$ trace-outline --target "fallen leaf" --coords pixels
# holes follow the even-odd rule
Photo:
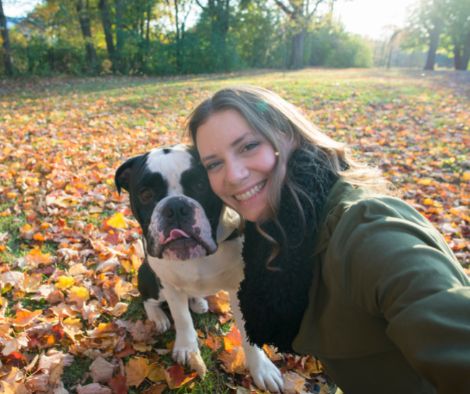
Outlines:
[[[124,229],[128,228],[128,226],[125,218],[123,214],[119,212],[117,212],[108,219],[105,222],[107,226],[117,229]]]
[[[101,357],[97,357],[90,366],[90,370],[92,378],[94,383],[106,383],[112,378],[115,367],[113,364],[107,361]]]
[[[125,368],[126,372],[126,381],[128,386],[133,386],[138,387],[145,379],[149,373],[149,363],[147,358],[141,357],[135,357],[131,358]]]
[[[112,390],[109,387],[103,386],[97,383],[93,383],[84,386],[78,385],[76,390],[77,394],[112,394]]]
[[[181,387],[185,385],[191,381],[197,376],[197,372],[193,372],[189,374],[185,374],[184,370],[182,366],[177,364],[170,367],[165,370],[165,375],[166,381],[170,389],[176,389]]]
[[[34,321],[42,314],[42,310],[28,311],[30,310],[22,309],[18,309],[15,314],[14,320],[13,318],[12,320],[12,324],[17,327],[25,327],[29,325]]]

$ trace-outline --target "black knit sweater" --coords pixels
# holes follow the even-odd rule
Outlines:
[[[293,194],[286,186],[282,188],[279,212],[277,218],[284,232],[280,230],[279,225],[270,220],[262,224],[261,228],[277,241],[281,249],[276,258],[268,265],[275,270],[267,268],[267,262],[272,250],[272,244],[257,231],[254,223],[248,222],[245,229],[245,239],[243,251],[245,279],[241,282],[239,293],[240,306],[245,322],[245,328],[250,342],[258,345],[271,344],[283,352],[292,352],[291,344],[298,332],[304,312],[307,306],[309,288],[312,282],[312,255],[319,226],[324,214],[323,210],[329,191],[339,177],[325,166],[326,157],[323,152],[312,148],[297,149],[292,155],[287,164],[287,176],[303,193],[297,194],[304,213],[297,208]]]

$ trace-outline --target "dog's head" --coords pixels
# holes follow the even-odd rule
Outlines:
[[[211,190],[205,170],[199,162],[195,150],[183,145],[155,149],[148,153],[129,159],[118,168],[115,175],[115,182],[119,193],[123,188],[129,192],[132,211],[141,226],[147,245],[147,250],[150,256],[172,260],[185,260],[210,255],[217,250],[216,236],[218,223],[222,210],[222,202]]]

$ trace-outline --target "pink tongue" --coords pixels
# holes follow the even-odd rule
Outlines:
[[[190,237],[187,233],[180,229],[172,229],[170,233],[168,238],[163,242],[166,243],[181,238],[190,238]]]

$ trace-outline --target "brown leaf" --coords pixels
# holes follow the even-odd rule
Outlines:
[[[113,364],[107,361],[101,357],[97,357],[90,366],[90,370],[93,382],[98,383],[106,383],[112,378],[115,367]]]
[[[78,394],[112,394],[112,390],[109,387],[103,386],[97,383],[93,383],[84,386],[78,385],[76,390]]]

